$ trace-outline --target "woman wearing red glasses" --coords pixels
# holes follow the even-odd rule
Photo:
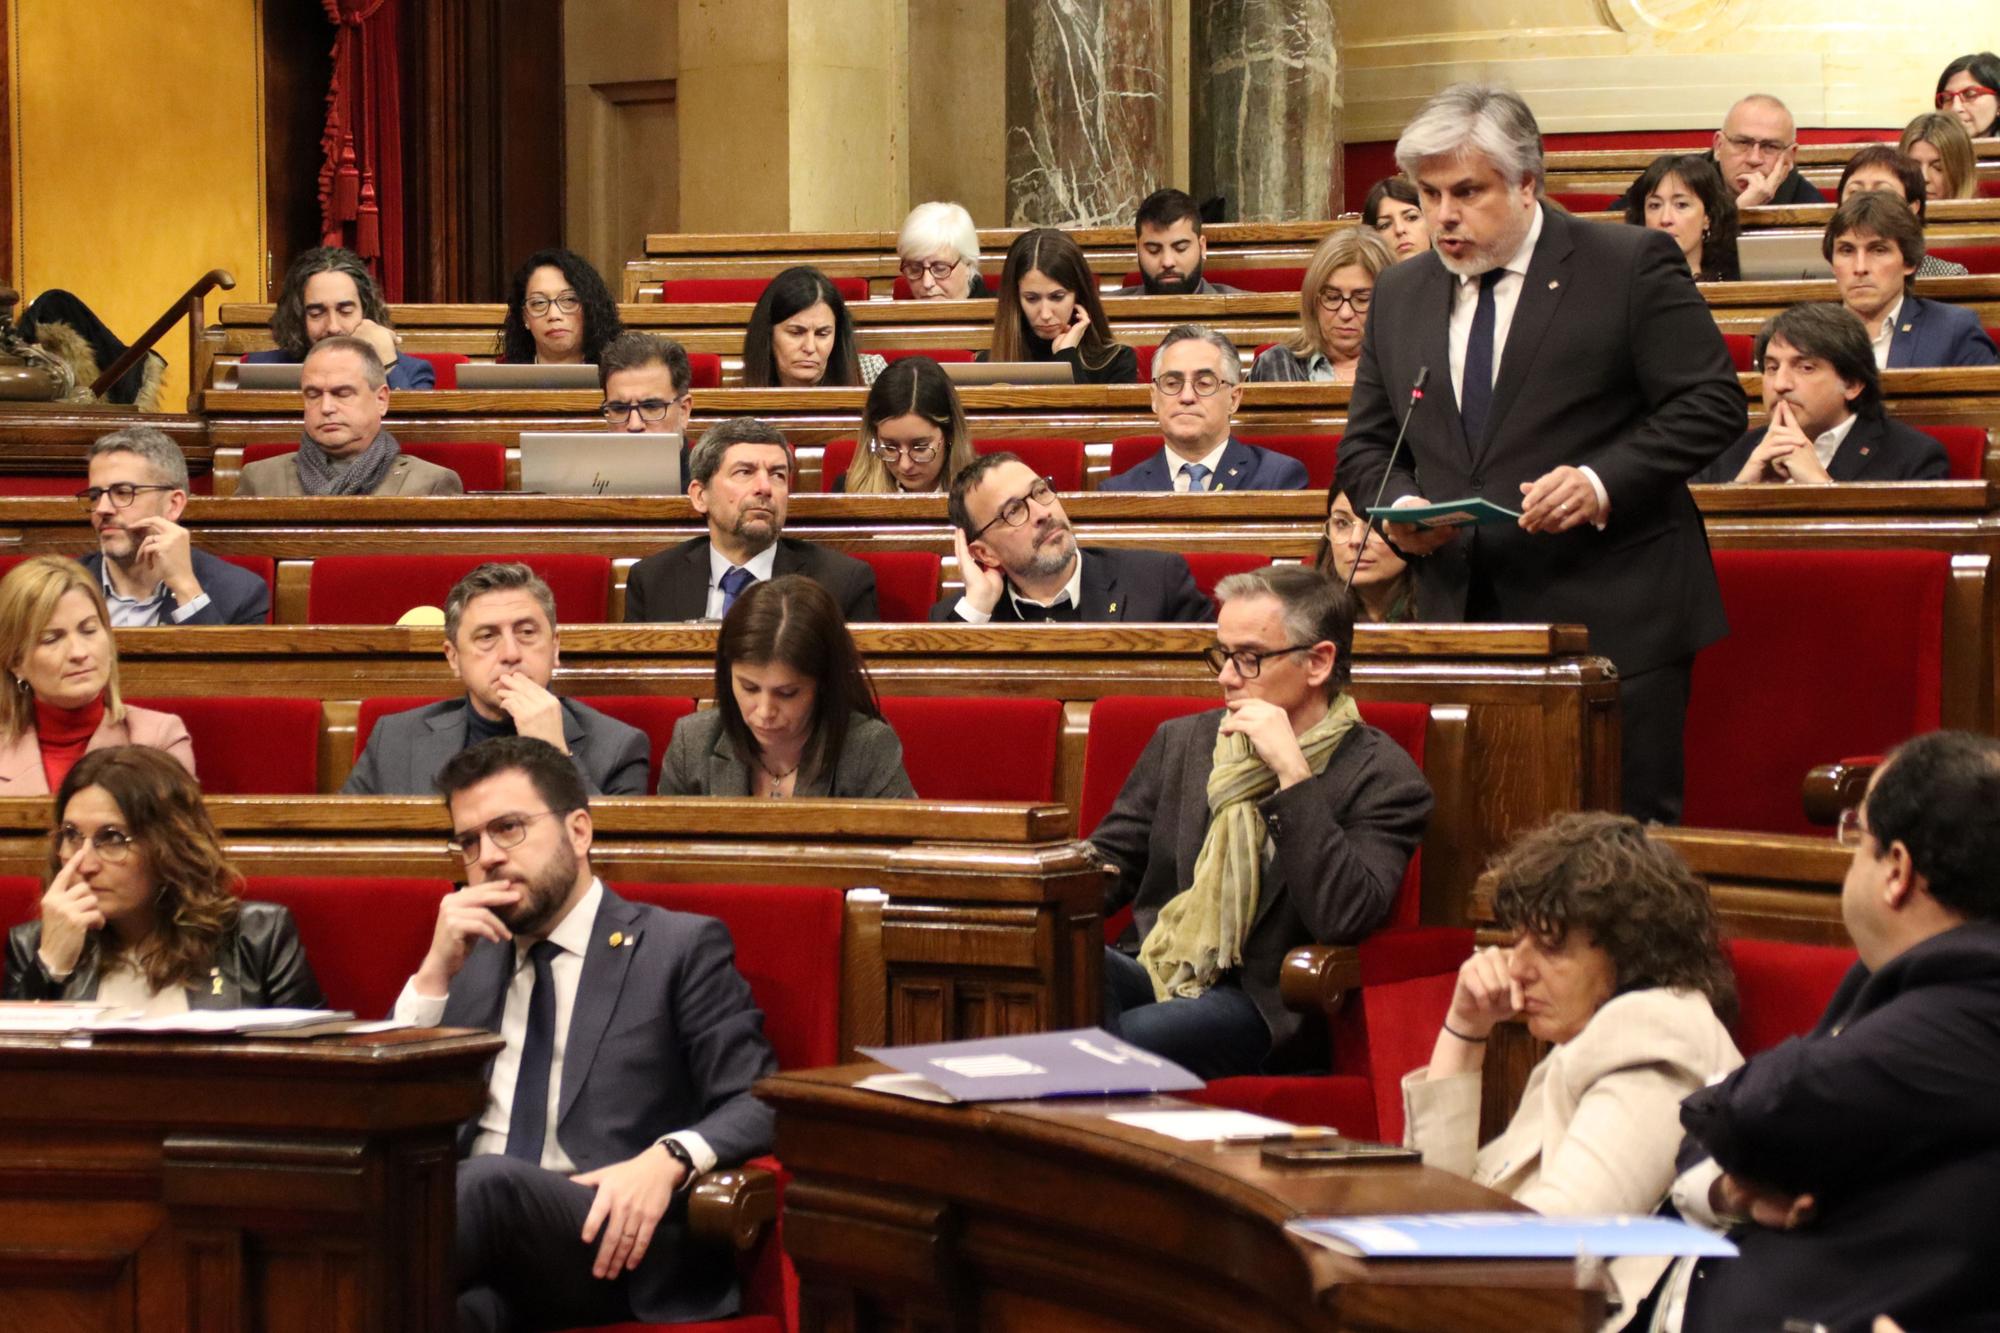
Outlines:
[[[2000,57],[1991,52],[1980,52],[1959,57],[1947,66],[1938,80],[1935,102],[1937,109],[1955,115],[1972,138],[1989,137],[1996,133],[1995,123],[2000,117]]]

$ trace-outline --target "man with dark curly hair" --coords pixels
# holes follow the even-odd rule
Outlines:
[[[247,354],[242,360],[249,363],[302,363],[311,347],[332,336],[353,336],[367,343],[383,364],[388,387],[393,390],[428,390],[436,387],[433,365],[419,357],[401,357],[387,308],[363,259],[352,251],[338,247],[318,247],[302,253],[289,267],[269,326],[277,347]]]

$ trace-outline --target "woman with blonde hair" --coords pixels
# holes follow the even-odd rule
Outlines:
[[[1957,116],[1943,112],[1931,112],[1916,116],[1904,129],[1898,147],[1916,161],[1923,170],[1927,200],[1975,198],[1977,181],[1976,160],[1971,140]]]
[[[1249,378],[1253,382],[1353,382],[1377,277],[1396,261],[1387,244],[1378,233],[1363,227],[1341,227],[1323,240],[1310,259],[1302,285],[1299,329],[1288,341],[1271,346],[1256,358]]]
[[[191,739],[178,716],[127,706],[120,696],[116,650],[109,613],[100,585],[79,563],[61,556],[38,556],[21,563],[0,580],[0,661],[4,661],[11,687],[0,691],[0,796],[46,795],[60,787],[66,775],[86,751],[130,744],[164,750],[192,774],[194,761]]]
[[[941,492],[974,456],[961,403],[948,376],[936,362],[926,357],[905,357],[890,364],[871,387],[864,408],[860,436],[854,458],[845,474],[836,480],[833,489],[851,494]]]

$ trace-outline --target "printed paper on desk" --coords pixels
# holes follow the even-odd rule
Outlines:
[[[945,1099],[970,1102],[1181,1091],[1203,1087],[1203,1081],[1183,1067],[1094,1028],[914,1046],[862,1048],[862,1053],[903,1073],[904,1077],[877,1076],[858,1085],[908,1095],[909,1076],[916,1076],[937,1087]]]

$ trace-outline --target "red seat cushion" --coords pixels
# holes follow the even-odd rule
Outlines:
[[[1303,284],[1306,269],[1302,266],[1281,266],[1277,267],[1217,267],[1204,269],[1204,277],[1211,282],[1236,287],[1246,292],[1299,294]]]
[[[1813,835],[1802,808],[1800,786],[1811,767],[1847,755],[1885,751],[1911,735],[1935,729],[1940,723],[1943,609],[1952,558],[1945,552],[1882,550],[1722,550],[1714,555],[1731,634],[1698,654],[1685,733],[1686,778],[1684,820],[1688,825]],[[1867,607],[1867,631],[1858,630],[1857,608]]]
[[[318,793],[318,753],[322,706],[317,698],[217,696],[127,697],[128,704],[178,715],[189,731],[202,790],[209,795],[310,795]]]
[[[1239,435],[1239,439],[1245,443],[1296,459],[1306,466],[1308,489],[1327,491],[1333,483],[1341,434],[1337,433]]]
[[[353,753],[357,761],[376,725],[383,717],[421,707],[437,702],[444,696],[378,696],[361,700],[358,709]]]
[[[1725,333],[1723,337],[1734,367],[1739,373],[1752,371],[1756,368],[1754,360],[1754,335],[1739,333]]]
[[[1267,566],[1271,563],[1271,557],[1252,552],[1186,552],[1184,556],[1189,566],[1197,587],[1203,595],[1213,601],[1216,584],[1229,575]]]
[[[1973,274],[1989,274],[2000,273],[2000,245],[1988,244],[1926,246],[1926,252],[1946,261],[1962,264]]]
[[[1332,1126],[1348,1137],[1373,1141],[1378,1135],[1377,1116],[1370,1079],[1357,1075],[1281,1076],[1250,1075],[1213,1079],[1205,1088],[1176,1094],[1190,1101],[1267,1116],[1297,1124]]]
[[[820,490],[824,493],[831,493],[837,479],[844,476],[852,464],[857,446],[857,440],[852,438],[835,438],[827,441],[823,451],[820,478]]]
[[[874,353],[890,363],[913,357],[927,358],[941,365],[956,363],[962,364],[976,362],[977,353],[970,349],[936,348],[904,348],[900,349],[876,349]]]
[[[443,606],[452,587],[469,571],[486,561],[519,562],[528,565],[548,583],[554,595],[560,623],[605,623],[612,579],[611,559],[605,556],[537,553],[484,555],[322,556],[313,561],[308,603],[309,624],[393,624],[413,606]]]
[[[399,442],[400,450],[413,458],[456,472],[467,491],[500,491],[506,489],[506,450],[503,444],[478,442]],[[244,445],[244,464],[296,452],[296,443],[261,442]]]
[[[878,612],[882,622],[911,624],[927,622],[930,610],[939,600],[942,559],[936,553],[917,551],[877,551],[864,550],[851,553],[875,570]]]
[[[1919,425],[1917,429],[1937,440],[1944,448],[1948,457],[1950,478],[1954,480],[1979,480],[1984,478],[1988,445],[1988,432],[1984,426],[1959,426]]]
[[[1163,437],[1158,435],[1116,437],[1112,442],[1109,469],[1109,475],[1118,476],[1134,468],[1159,451],[1163,446]]]
[[[891,293],[892,299],[901,301],[917,299],[913,290],[907,279],[899,274],[893,279]],[[982,276],[989,294],[998,289],[1000,270],[996,268],[990,271],[982,270]]]
[[[330,1006],[351,1010],[363,1018],[388,1017],[405,982],[422,961],[434,933],[439,903],[452,886],[443,879],[354,876],[256,876],[248,876],[242,894],[247,899],[276,902],[292,910],[305,952]]]
[[[1740,1014],[1732,1032],[1746,1059],[1788,1038],[1809,1032],[1818,1022],[1837,987],[1859,957],[1853,948],[1735,938],[1725,943],[1737,981]]]
[[[0,474],[0,495],[26,497],[72,497],[89,486],[88,476],[56,476],[37,474]]]
[[[629,696],[593,696],[579,698],[579,701],[611,717],[637,728],[647,735],[649,748],[648,794],[656,790],[665,751],[676,723],[696,710],[695,700],[686,697],[645,695]]]
[[[1060,700],[1005,697],[927,697],[887,696],[880,700],[885,719],[903,741],[905,767],[920,798],[928,800],[1049,802],[1055,798],[1055,769],[1062,727],[1062,705]],[[968,762],[968,756],[1006,756],[1005,762]]]
[[[38,919],[43,886],[38,877],[25,875],[0,875],[0,930],[10,929],[15,925]]]
[[[735,279],[670,279],[662,282],[662,302],[669,304],[707,303],[756,303],[772,279],[768,277]],[[869,300],[868,281],[862,278],[840,277],[829,279],[844,301],[858,302]]]
[[[457,367],[472,360],[467,354],[452,352],[412,352],[407,354],[426,362],[433,368],[436,391],[457,390]]]
[[[1573,213],[1601,212],[1610,209],[1621,196],[1617,193],[1584,191],[1555,191],[1548,196]]]
[[[717,353],[688,353],[690,368],[690,389],[714,389],[722,387],[723,358]]]
[[[1152,365],[1158,350],[1157,344],[1133,345],[1136,360],[1135,383],[1150,384],[1152,379]]]
[[[982,437],[971,440],[975,453],[982,455],[997,452],[1010,452],[1019,456],[1025,464],[1038,474],[1049,479],[1058,492],[1076,492],[1084,489],[1085,445],[1081,439],[1062,437],[1019,437]]]

